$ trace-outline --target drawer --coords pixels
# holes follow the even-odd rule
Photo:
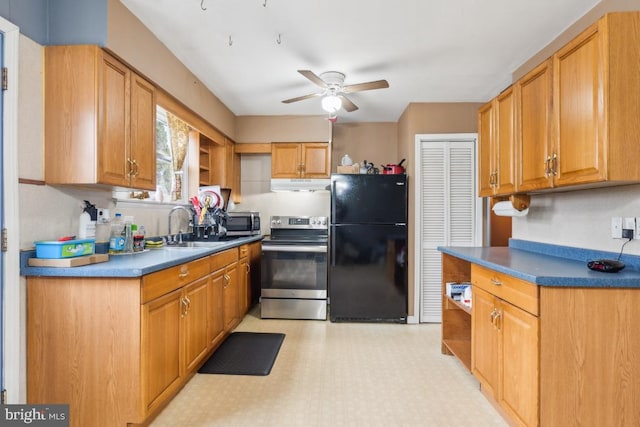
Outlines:
[[[236,247],[210,256],[210,271],[213,272],[218,270],[238,260],[238,248]]]
[[[472,285],[484,290],[497,297],[536,316],[539,316],[539,288],[536,284],[522,280],[512,276],[489,269],[476,264],[471,264],[471,279]]]
[[[210,270],[209,256],[199,259],[143,276],[141,292],[142,304],[172,291],[209,274]]]
[[[239,247],[239,258],[244,258],[249,256],[249,246],[248,244],[244,244]]]

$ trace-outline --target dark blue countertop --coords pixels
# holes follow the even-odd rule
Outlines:
[[[557,245],[553,245],[516,239],[511,239],[508,247],[438,247],[439,251],[494,270],[543,286],[566,287],[601,287],[640,288],[640,257],[631,255],[622,255],[620,259],[627,266],[618,273],[607,273],[589,270],[586,265],[588,261],[601,258],[618,259],[618,254],[609,252],[590,250]]]
[[[261,240],[264,236],[242,237],[228,241],[214,248],[200,247],[179,248],[171,247],[164,247],[127,255],[110,255],[109,260],[105,262],[83,266],[73,267],[33,267],[28,265],[28,258],[35,255],[35,251],[25,251],[21,256],[21,276],[28,276],[86,277],[138,277],[190,261],[248,243]]]

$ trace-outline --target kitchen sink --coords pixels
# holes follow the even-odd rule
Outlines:
[[[172,245],[166,245],[165,248],[170,249],[182,250],[187,249],[214,248],[218,247],[225,244],[227,242],[219,241],[188,241],[180,244]]]

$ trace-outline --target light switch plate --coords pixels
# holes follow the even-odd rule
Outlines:
[[[614,238],[622,238],[622,228],[623,222],[622,217],[612,217],[611,222],[611,237]]]

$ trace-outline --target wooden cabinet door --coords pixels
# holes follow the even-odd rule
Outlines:
[[[553,57],[554,91],[554,113],[556,132],[554,140],[557,159],[555,182],[556,186],[573,185],[601,181],[607,178],[605,146],[606,142],[605,129],[605,111],[606,103],[604,87],[604,50],[602,38],[597,23],[556,53]]]
[[[479,191],[478,196],[485,197],[493,195],[493,162],[492,158],[494,141],[493,122],[494,102],[492,101],[479,108],[478,117],[478,130],[479,146],[478,173]]]
[[[224,325],[225,331],[229,331],[235,328],[238,317],[238,308],[239,304],[238,299],[238,273],[237,269],[238,263],[234,262],[233,264],[225,268],[223,293],[224,297],[224,307],[223,311],[224,315]]]
[[[500,398],[499,402],[506,411],[523,426],[538,426],[539,413],[539,319],[529,313],[501,300],[500,309],[500,316],[497,323],[501,333],[502,366]]]
[[[131,98],[130,147],[129,156],[131,164],[130,186],[133,188],[155,190],[156,172],[156,144],[155,139],[156,117],[156,94],[154,86],[134,73],[131,73]]]
[[[330,175],[330,157],[329,144],[325,143],[303,143],[301,151],[303,177],[308,178],[328,178]]]
[[[111,56],[103,52],[100,56],[98,85],[99,97],[98,114],[97,183],[124,186],[129,186],[130,160],[129,156],[130,134],[130,107],[129,98],[131,73],[128,68]],[[85,159],[90,163],[94,159]]]
[[[182,319],[184,326],[184,372],[188,372],[195,368],[206,354],[209,347],[208,331],[207,329],[209,316],[208,312],[210,309],[208,305],[209,291],[209,277],[207,276],[188,285],[184,289]]]
[[[515,116],[515,99],[513,87],[510,87],[499,95],[496,100],[495,126],[496,132],[493,146],[494,150],[493,159],[495,178],[494,177],[495,184],[494,195],[508,195],[516,192],[515,159],[515,131],[516,127]]]
[[[182,336],[181,323],[181,314],[183,309],[182,298],[182,289],[178,289],[170,293],[142,305],[142,325],[143,391],[143,401],[148,412],[163,401],[180,382],[182,373],[180,358],[180,352]]]
[[[474,286],[472,298],[473,302],[472,307],[472,373],[478,378],[482,385],[483,390],[497,399],[498,395],[499,373],[499,330],[494,326],[494,321],[496,314],[496,299],[490,294]]]
[[[296,143],[272,143],[272,163],[271,178],[299,178],[301,175],[301,145]]]
[[[223,290],[225,285],[224,268],[215,272],[211,275],[208,290],[208,297],[207,304],[208,308],[207,327],[208,342],[210,348],[215,347],[223,337],[224,333],[224,295]]]
[[[553,161],[550,146],[551,104],[552,88],[551,61],[547,60],[522,78],[516,83],[519,94],[519,101],[517,105],[518,121],[519,122],[517,143],[518,145],[516,166],[518,172],[517,189],[521,192],[552,187],[552,175],[549,174],[548,169]]]
[[[249,276],[250,268],[248,256],[239,260],[238,269],[238,287],[239,291],[238,302],[238,317],[241,321],[243,317],[247,312],[250,304],[251,293],[249,287]]]
[[[249,284],[250,294],[249,305],[250,307],[258,302],[260,296],[261,282],[261,268],[262,246],[262,242],[259,241],[249,244]]]

